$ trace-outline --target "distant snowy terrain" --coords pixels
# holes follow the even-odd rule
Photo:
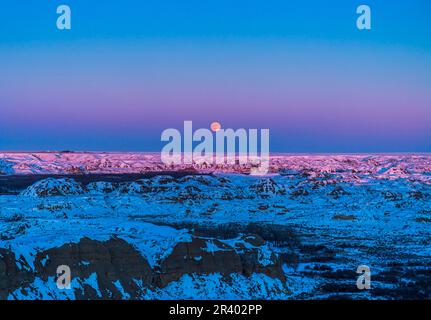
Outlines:
[[[330,156],[278,155],[271,158],[271,173],[265,177],[256,177],[245,174],[250,169],[245,166],[193,166],[194,171],[203,175],[167,176],[166,171],[191,170],[188,166],[168,168],[161,164],[156,154],[132,153],[0,153],[0,299],[183,299],[323,299],[327,298],[370,299],[418,299],[431,298],[431,155],[336,155]],[[124,174],[156,172],[156,176],[127,181],[107,181],[100,177],[82,183],[81,175],[94,174]],[[72,290],[60,290],[55,285],[56,266],[66,264],[72,268]],[[360,291],[356,286],[356,267],[364,264],[371,268],[373,289]],[[51,175],[12,192],[8,189],[17,176],[41,175]]]
[[[54,153],[46,152],[34,153],[0,153],[0,175],[57,174],[123,174],[164,171],[173,171],[193,169],[203,173],[250,173],[250,165],[209,164],[168,166],[160,162],[160,153],[102,153],[80,152],[60,152]],[[321,175],[328,175],[332,174],[349,181],[364,181],[368,178],[377,179],[395,179],[402,178],[419,180],[425,182],[431,181],[431,155],[416,155],[279,155],[272,155],[270,159],[270,173],[284,172],[289,175],[300,172]]]

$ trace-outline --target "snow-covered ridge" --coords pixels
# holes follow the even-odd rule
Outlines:
[[[0,175],[10,175],[15,173],[14,169],[13,168],[14,163],[11,162],[6,159],[2,159],[0,155]]]
[[[72,152],[44,153],[0,153],[0,175],[49,174],[115,174],[176,171],[192,169],[202,173],[249,173],[249,165],[181,165],[173,167],[164,165],[160,160],[160,153],[102,153]],[[314,179],[331,176],[347,181],[354,181],[361,182],[371,179],[394,179],[403,178],[414,179],[426,182],[431,181],[431,155],[409,154],[401,155],[286,155],[272,155],[270,161],[270,172],[288,175],[300,173]]]
[[[37,182],[22,192],[21,195],[25,196],[34,197],[64,196],[79,195],[84,193],[84,189],[81,184],[78,183],[72,179],[59,179],[49,178]]]

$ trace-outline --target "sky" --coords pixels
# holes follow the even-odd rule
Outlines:
[[[375,152],[431,152],[431,2],[427,0],[398,1],[368,0],[299,1],[251,0],[144,0],[101,1],[75,0],[40,0],[12,1],[0,0],[0,150],[15,150],[160,151],[163,145],[160,139],[161,132],[168,128],[181,129],[185,120],[192,120],[195,128],[208,128],[213,121],[221,122],[223,128],[245,128],[270,129],[270,147],[272,152],[334,152],[338,153]],[[356,26],[356,8],[363,3],[371,7],[372,30],[358,30]],[[56,7],[62,4],[70,5],[72,13],[72,30],[58,30]]]

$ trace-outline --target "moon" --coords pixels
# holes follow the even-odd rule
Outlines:
[[[221,128],[221,124],[218,122],[214,122],[212,123],[211,123],[210,127],[212,131],[216,132],[220,130]]]

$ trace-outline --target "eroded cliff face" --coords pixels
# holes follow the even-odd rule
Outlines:
[[[18,267],[21,264],[16,257],[14,253],[6,249],[0,249],[0,299],[4,300],[8,298],[9,294],[14,291],[33,282],[34,280],[34,273],[28,272],[29,271]]]
[[[226,277],[232,274],[239,274],[249,277],[254,273],[261,273],[273,278],[277,278],[283,281],[285,280],[283,272],[277,256],[273,253],[263,259],[259,259],[259,254],[262,252],[261,247],[265,243],[262,238],[256,235],[249,235],[242,238],[235,246],[231,246],[216,239],[208,239],[193,237],[192,242],[186,243],[186,242],[177,244],[171,255],[160,264],[160,280],[159,285],[165,286],[171,282],[178,280],[185,274],[204,274],[219,273]]]
[[[112,238],[107,241],[98,241],[83,237],[78,243],[71,243],[39,252],[35,256],[32,268],[12,251],[1,249],[0,254],[0,299],[31,299],[35,298],[48,299],[68,298],[83,299],[141,299],[153,293],[155,298],[158,291],[179,280],[185,275],[195,277],[203,277],[217,274],[226,285],[232,285],[232,276],[241,276],[249,278],[255,274],[262,274],[271,279],[279,279],[281,284],[285,280],[281,266],[276,253],[267,253],[262,257],[262,251],[265,241],[257,235],[246,235],[231,246],[216,239],[196,237],[192,237],[191,242],[180,242],[176,244],[171,253],[153,268],[137,249],[126,241],[119,238]],[[68,289],[56,289],[57,268],[62,265],[70,267],[72,280],[70,292],[64,292]],[[273,290],[288,292],[287,288],[282,285]]]
[[[131,297],[139,297],[139,289],[134,280],[141,282],[147,286],[151,286],[155,281],[155,275],[148,263],[133,246],[121,239],[115,238],[105,241],[98,241],[87,238],[83,238],[77,243],[67,244],[57,248],[53,248],[37,254],[35,262],[35,273],[41,280],[46,282],[51,277],[56,274],[57,266],[64,265],[70,267],[72,278],[76,280],[79,285],[72,288],[77,299],[121,299],[123,296],[114,283],[119,282],[126,293]],[[97,280],[93,284],[86,281],[95,275]]]

